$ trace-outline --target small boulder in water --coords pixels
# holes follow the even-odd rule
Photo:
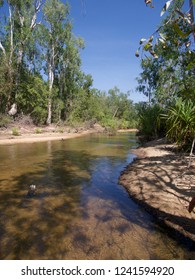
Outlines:
[[[27,195],[29,197],[33,197],[35,194],[36,190],[36,186],[34,185],[30,185],[29,188]]]

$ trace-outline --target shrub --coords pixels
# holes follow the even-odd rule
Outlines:
[[[12,120],[12,118],[10,116],[6,115],[0,114],[0,127],[7,127]]]
[[[13,129],[12,127],[12,135],[17,136],[21,135],[20,134],[18,128],[14,127]]]
[[[37,124],[45,124],[47,116],[47,110],[38,106],[36,106],[31,115],[34,123]]]
[[[41,134],[42,133],[42,129],[40,128],[36,128],[35,131],[36,134]]]
[[[120,120],[119,125],[119,127],[117,128],[122,129],[130,129],[137,128],[137,121],[133,119],[128,121],[126,120],[122,120],[124,119]]]
[[[162,116],[166,121],[167,132],[166,134],[169,139],[173,141],[182,146],[186,146],[191,145],[194,136],[195,130],[195,107],[194,103],[190,100],[185,100],[183,101],[180,97],[176,102],[174,106],[171,106],[168,110],[167,114],[165,114]]]
[[[139,115],[138,127],[143,135],[145,136],[146,140],[149,140],[164,136],[165,134],[165,122],[162,118],[161,120],[161,114],[163,113],[163,109],[157,104],[150,106],[146,104],[141,104],[143,105],[138,108],[138,117]]]
[[[105,118],[101,120],[101,125],[106,128],[111,128],[109,129],[117,130],[119,126],[119,124],[117,120],[118,119],[116,119]]]

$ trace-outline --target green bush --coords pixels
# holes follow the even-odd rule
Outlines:
[[[117,128],[122,129],[126,129],[137,128],[137,124],[138,125],[136,120],[133,119],[128,121],[123,119],[122,118],[119,122],[119,127]]]
[[[102,119],[100,123],[103,127],[107,128],[111,128],[112,129],[117,130],[119,126],[119,123],[117,119],[109,119],[103,118],[105,119]]]
[[[42,129],[40,128],[36,128],[35,131],[36,134],[41,134],[42,133]]]
[[[160,137],[165,136],[165,122],[162,118],[161,120],[161,114],[163,113],[163,109],[157,104],[150,106],[146,104],[142,104],[138,109],[138,116],[139,118],[138,123],[138,127],[141,133],[146,139],[147,140],[151,140]]]
[[[186,146],[191,145],[194,136],[195,130],[195,104],[190,100],[185,100],[183,101],[180,97],[176,102],[174,106],[171,106],[168,110],[167,114],[165,114],[162,116],[166,121],[167,132],[166,134],[169,139],[173,141],[182,146]]]
[[[47,117],[47,110],[38,106],[36,106],[31,115],[32,118],[34,123],[37,124],[45,124]]]
[[[36,119],[38,114],[39,115],[41,110],[47,110],[48,90],[46,82],[43,81],[41,77],[37,76],[33,76],[25,75],[23,78],[23,82],[20,83],[18,90],[17,98],[16,100],[18,107],[25,114],[32,114],[35,110]],[[37,108],[39,108],[38,112]]]
[[[15,127],[13,128],[12,129],[12,135],[17,136],[21,135],[20,134],[19,129]]]
[[[123,120],[121,120],[119,124],[119,127],[117,128],[122,129],[128,129],[129,127],[129,123],[130,125],[129,121]]]
[[[0,114],[0,127],[7,127],[12,120],[12,118],[10,116],[2,114]]]

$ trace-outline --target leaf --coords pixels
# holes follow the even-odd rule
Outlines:
[[[184,39],[188,37],[190,35],[191,31],[187,32],[186,33],[182,31],[176,23],[173,23],[173,26],[175,30],[180,37]]]
[[[153,50],[149,50],[149,51],[154,58],[158,58],[158,56]]]
[[[137,50],[135,54],[136,57],[139,57],[139,50]]]
[[[151,48],[152,48],[152,44],[151,43],[147,43],[144,47],[144,50],[147,51]]]
[[[159,32],[159,36],[165,41],[166,41],[166,38],[164,34]]]
[[[140,40],[140,45],[144,43],[144,42],[148,40],[143,38]]]
[[[193,23],[192,22],[191,14],[187,14],[187,16],[183,18],[189,23],[187,24],[189,24]]]
[[[148,43],[151,43],[153,40],[154,36],[151,36],[148,41]]]
[[[191,62],[187,65],[186,69],[189,70],[193,69],[194,68],[194,64],[195,63]]]
[[[185,45],[187,48],[190,47],[191,43],[190,41],[189,41],[185,43]]]
[[[166,2],[161,12],[160,16],[164,16],[162,15],[166,12],[170,5],[173,0],[170,0]]]
[[[145,4],[147,5],[152,4],[152,0],[145,0]]]
[[[165,40],[161,38],[157,39],[162,43],[164,44],[165,42]]]

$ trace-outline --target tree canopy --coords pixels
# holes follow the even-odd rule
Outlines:
[[[141,39],[139,48],[136,54],[137,57],[142,49],[142,56],[141,63],[142,71],[137,79],[138,83],[137,90],[145,94],[148,98],[149,104],[147,110],[145,106],[140,109],[142,127],[149,125],[147,121],[148,115],[152,115],[155,111],[155,118],[159,120],[156,126],[155,132],[160,126],[166,133],[167,137],[177,142],[182,145],[187,145],[193,142],[195,131],[195,49],[194,51],[195,43],[194,1],[189,1],[173,0],[167,1],[162,9],[161,16],[166,15],[159,27],[148,39]],[[146,5],[153,7],[153,1],[145,1]],[[152,127],[147,131],[152,135],[151,131]],[[186,8],[188,3],[188,9],[184,11],[184,7]],[[156,106],[161,109],[156,111]]]

